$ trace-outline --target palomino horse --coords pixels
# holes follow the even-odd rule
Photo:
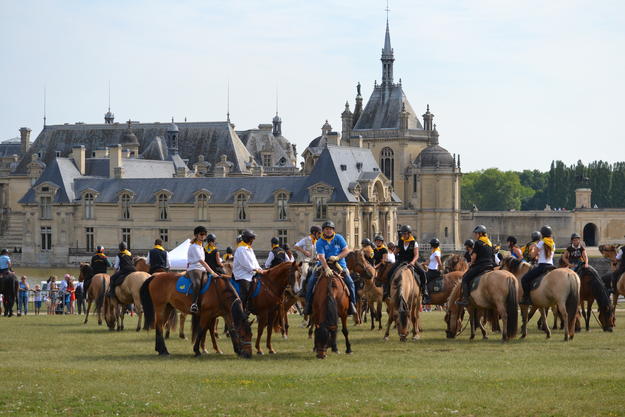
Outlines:
[[[377,286],[375,282],[376,270],[366,259],[363,250],[354,250],[347,255],[346,259],[347,267],[355,281],[358,277],[363,283],[363,288],[359,292],[359,315],[363,320],[366,319],[366,314],[369,310],[371,321],[371,330],[375,329],[375,321],[377,320],[379,324],[379,329],[382,329],[382,307],[383,303],[382,296],[382,288]],[[364,304],[365,308],[361,308]],[[383,268],[382,263],[380,267]]]
[[[408,321],[411,320],[413,340],[417,340],[420,337],[419,332],[419,312],[421,305],[421,291],[419,286],[415,281],[412,269],[406,265],[401,265],[395,272],[391,282],[389,302],[387,303],[389,316],[384,339],[388,340],[391,323],[396,321],[400,341],[405,342],[410,329]]]
[[[200,345],[209,329],[214,349],[218,354],[222,352],[217,345],[213,331],[217,317],[223,316],[230,329],[230,336],[235,353],[246,358],[251,358],[251,343],[252,333],[250,325],[246,318],[241,301],[234,289],[227,279],[214,276],[207,291],[201,295],[200,304],[200,312],[193,315],[192,328],[195,356],[201,356]],[[178,292],[176,285],[180,275],[172,272],[167,272],[149,277],[142,286],[140,291],[146,317],[144,326],[145,330],[155,327],[155,350],[161,355],[169,355],[163,336],[163,328],[171,313],[175,309],[190,314],[190,309],[192,302],[192,296]]]
[[[611,332],[614,326],[615,320],[614,309],[612,305],[606,288],[598,273],[592,266],[588,268],[581,268],[578,274],[580,281],[580,296],[582,317],[584,318],[586,331],[589,331],[590,323],[590,317],[592,313],[592,306],[595,299],[599,306],[599,321],[601,326],[604,331]],[[554,311],[554,316],[557,317],[557,315]]]
[[[260,279],[257,285],[261,285],[260,291],[258,295],[250,299],[252,309],[258,320],[258,326],[255,346],[257,353],[262,356],[263,352],[260,346],[261,337],[266,326],[267,328],[266,346],[270,354],[276,353],[272,346],[271,341],[274,323],[279,314],[284,292],[288,285],[294,286],[296,276],[301,268],[301,263],[291,262],[283,262],[274,267],[270,268]]]
[[[338,319],[340,316],[342,327],[342,332],[345,338],[346,348],[346,354],[352,353],[351,344],[348,337],[347,320],[349,305],[349,300],[348,289],[339,273],[335,272],[330,276],[326,275],[325,271],[321,270],[316,285],[316,289],[314,293],[311,320],[314,331],[314,347],[317,358],[322,359],[326,358],[326,350],[330,347],[333,352],[338,352],[336,341],[336,334],[338,327]]]
[[[108,287],[110,278],[108,274],[94,274],[92,269],[89,263],[80,263],[80,269],[79,281],[83,283],[84,288],[87,305],[84,323],[85,325],[88,321],[89,314],[92,305],[95,301],[95,308],[98,318],[98,325],[102,325],[102,308],[106,291]]]
[[[120,331],[124,329],[124,308],[128,305],[133,304],[138,317],[137,327],[136,330],[140,332],[143,312],[140,296],[140,289],[144,281],[149,277],[148,273],[140,271],[135,271],[126,276],[122,284],[116,286],[114,296],[105,295],[104,304],[105,320],[110,330],[116,329]]]
[[[476,329],[479,325],[483,338],[487,340],[487,334],[482,322],[481,317],[492,311],[496,312],[502,321],[502,342],[515,338],[518,330],[518,281],[509,271],[495,270],[481,275],[477,288],[470,293],[470,305],[468,309],[470,315],[469,320],[471,327],[471,339],[474,339]],[[457,286],[452,292],[448,301],[448,310],[445,316],[445,320],[447,324],[447,338],[453,338],[459,334],[464,309],[455,304],[461,293],[461,287]]]
[[[3,297],[4,316],[11,317],[13,316],[13,307],[17,300],[19,284],[18,280],[16,276],[13,272],[8,272],[0,275],[0,293]]]
[[[547,324],[547,309],[554,306],[557,307],[557,311],[561,316],[565,324],[564,329],[564,341],[573,340],[575,332],[575,327],[580,299],[580,280],[577,274],[568,268],[559,268],[548,272],[544,277],[537,288],[530,291],[532,305],[538,308],[544,325],[542,327],[548,339],[551,335],[550,327]],[[530,270],[531,265],[524,261],[516,261],[504,265],[505,270],[511,272],[520,279],[526,273]],[[521,311],[523,320],[522,327],[522,338],[526,337],[527,333],[527,324],[529,317],[529,305],[521,305]],[[519,289],[519,294],[522,290],[523,289]]]

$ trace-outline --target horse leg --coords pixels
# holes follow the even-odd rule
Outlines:
[[[347,354],[352,354],[351,343],[348,336],[349,334],[347,327],[347,316],[343,316],[341,317],[342,331],[343,335],[345,339],[346,347],[346,349],[345,353]]]
[[[568,341],[571,337],[570,331],[571,331],[569,324],[569,319],[564,302],[558,302],[557,306],[557,310],[560,312],[562,319],[565,324],[564,329],[564,341]]]
[[[83,324],[87,324],[89,315],[92,302],[92,301],[90,298],[87,303],[87,307],[85,313],[85,319],[83,323]]]
[[[413,341],[420,339],[420,333],[421,331],[419,319],[420,319],[419,314],[419,306],[420,305],[416,304],[413,306],[413,310],[411,316],[412,316],[413,332]]]
[[[524,305],[521,306],[522,321],[521,338],[525,338],[527,335],[527,331],[528,311],[528,306]]]
[[[468,307],[469,312],[470,332],[470,340],[473,340],[475,336],[475,327],[476,312],[474,308]]]
[[[488,338],[487,330],[484,321],[480,319],[480,315],[478,313],[476,316],[476,327],[479,326],[481,332],[483,337],[483,340],[487,340]],[[488,311],[487,313],[486,311],[482,313],[483,318],[484,317],[488,316]]]
[[[384,335],[383,338],[384,340],[388,340],[389,338],[389,334],[391,325],[393,320],[392,317],[393,317],[390,310],[388,310],[388,314],[386,330]]]
[[[216,335],[216,319],[212,318],[209,322],[208,326],[212,344],[215,353],[222,355],[224,353],[219,348],[217,344]]]
[[[155,331],[155,349],[159,355],[169,355],[169,352],[167,350],[164,338],[163,337],[163,325],[164,321],[163,314],[163,308],[158,308],[160,309],[155,309],[155,321],[154,325]]]
[[[540,310],[539,311],[541,316],[546,324],[547,318],[548,317],[546,317],[548,309],[543,307],[538,309]],[[542,330],[545,332],[547,340],[551,337],[551,331],[548,325],[544,325]],[[556,318],[557,316],[557,311],[555,314]]]
[[[377,304],[376,316],[378,321],[378,330],[382,330],[382,302],[378,301]]]
[[[500,329],[502,336],[502,342],[506,342],[510,340],[507,332],[507,328],[508,316],[505,306],[502,302],[501,304],[497,306],[497,310],[493,312],[493,316],[496,314],[501,318],[501,325]],[[498,318],[493,317],[499,323]]]
[[[258,320],[258,325],[256,342],[255,345],[257,352],[258,355],[263,355],[263,351],[260,347],[261,338],[265,327],[267,324],[267,315],[266,313],[264,314],[260,314],[257,316]]]
[[[273,348],[271,343],[271,339],[273,331],[274,322],[276,317],[276,313],[279,312],[275,310],[273,311],[268,312],[267,317],[268,318],[267,325],[267,331],[266,346],[268,350],[269,354],[275,354],[276,352]]]
[[[184,332],[184,327],[186,316],[186,314],[182,312],[180,312],[179,319],[179,338],[187,340]]]
[[[585,317],[586,327],[586,331],[589,331],[589,325],[592,312],[592,308],[594,300],[595,299],[589,299],[588,302],[587,307],[588,305],[587,312],[587,317]]]

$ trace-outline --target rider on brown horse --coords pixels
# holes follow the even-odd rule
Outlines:
[[[519,304],[530,305],[531,303],[530,296],[531,286],[534,280],[544,274],[554,269],[553,260],[555,249],[555,243],[552,237],[553,233],[551,227],[546,225],[540,228],[540,233],[543,239],[539,241],[532,250],[531,256],[537,258],[538,265],[533,268],[522,277],[521,281],[523,292],[523,296],[519,303]]]
[[[472,260],[472,253],[475,243],[476,242],[472,239],[468,239],[464,242],[465,252],[463,255],[465,260],[466,260],[467,264],[470,264]]]
[[[245,310],[250,313],[250,295],[253,279],[258,275],[262,275],[266,272],[260,266],[255,255],[252,245],[256,237],[253,231],[245,229],[241,235],[241,240],[234,255],[233,270],[234,278],[239,285],[240,289],[240,297]]]
[[[471,257],[471,266],[464,275],[462,279],[462,299],[457,300],[456,304],[464,306],[469,306],[469,301],[470,289],[472,281],[478,276],[493,269],[495,265],[493,247],[491,242],[487,235],[487,228],[483,225],[478,225],[474,230],[475,241]]]
[[[530,263],[534,264],[536,260],[535,254],[534,256],[532,250],[538,243],[541,240],[542,236],[539,231],[535,231],[531,233],[531,241],[521,248],[524,260]]]
[[[440,242],[438,238],[434,238],[429,241],[432,249],[428,264],[428,269],[426,274],[427,282],[437,278],[442,277],[442,272],[443,266],[441,258]]]
[[[155,240],[154,247],[148,252],[146,262],[150,266],[149,273],[152,274],[158,271],[158,272],[169,271],[170,264],[167,251],[163,247],[163,242],[160,238]]]
[[[396,262],[392,270],[388,273],[388,278],[385,282],[383,290],[383,299],[386,299],[390,294],[390,287],[392,278],[396,270],[403,264],[408,264],[409,267],[412,268],[414,277],[421,289],[424,304],[429,304],[430,301],[426,283],[426,273],[418,262],[419,254],[419,250],[418,245],[413,236],[411,226],[407,225],[403,225],[400,229],[400,239],[397,244],[398,250],[396,258]]]
[[[206,236],[206,243],[203,247],[204,249],[205,261],[212,270],[220,274],[225,274],[223,267],[223,262],[221,258],[220,253],[216,245],[216,240],[217,238],[215,234],[211,233]]]
[[[121,242],[119,245],[119,252],[116,258],[114,266],[117,271],[110,277],[109,293],[107,294],[111,297],[115,297],[115,290],[116,286],[122,283],[125,277],[136,270],[132,260],[132,255],[127,246],[126,242]]]
[[[381,235],[377,235],[374,239],[375,246],[374,251],[373,259],[373,263],[377,270],[378,265],[388,262],[388,249],[384,243],[384,237]]]
[[[268,257],[265,263],[265,268],[268,269],[278,265],[279,264],[288,260],[286,252],[282,246],[280,246],[279,239],[276,237],[271,237],[271,246],[272,248],[268,255]]]
[[[616,256],[616,260],[620,262],[619,263],[616,269],[612,274],[612,288],[613,292],[616,292],[617,284],[619,279],[621,275],[625,273],[625,245],[620,247],[620,249]]]
[[[93,272],[92,276],[84,277],[83,288],[84,293],[87,294],[88,289],[91,283],[91,280],[94,275],[101,274],[106,274],[108,268],[112,267],[110,261],[104,253],[104,248],[101,246],[97,246],[96,250],[96,254],[91,258],[90,265]]]
[[[194,298],[192,305],[190,306],[190,310],[193,314],[199,312],[199,304],[201,288],[207,273],[214,275],[216,274],[205,261],[205,254],[203,246],[203,242],[207,235],[207,229],[203,226],[197,226],[194,230],[194,238],[187,252],[187,277],[191,278]]]
[[[343,270],[343,279],[349,290],[350,304],[348,314],[357,314],[355,306],[356,300],[356,293],[354,283],[347,268],[345,258],[350,251],[344,238],[339,234],[335,233],[335,224],[331,221],[327,221],[322,224],[322,233],[321,237],[316,243],[316,249],[318,260],[318,266],[324,269],[327,275],[332,276],[333,273],[327,262],[334,262],[340,265]],[[308,281],[306,289],[306,304],[304,314],[308,315],[312,313],[313,290],[318,277],[318,271],[315,270]]]
[[[563,260],[566,265],[571,268],[577,273],[583,267],[588,269],[588,258],[584,244],[581,241],[581,236],[577,233],[573,233],[571,236],[571,243],[566,249],[563,255]]]

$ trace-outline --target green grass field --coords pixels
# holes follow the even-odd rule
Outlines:
[[[487,340],[468,341],[468,330],[456,340],[446,340],[442,312],[422,313],[424,332],[420,341],[400,343],[395,332],[387,343],[379,330],[370,331],[366,325],[351,329],[354,355],[332,354],[325,360],[315,359],[304,329],[299,327],[299,317],[292,318],[291,336],[288,340],[274,339],[278,355],[257,357],[249,360],[235,358],[228,339],[222,336],[219,343],[226,355],[209,354],[193,359],[190,343],[179,339],[168,340],[171,358],[159,358],[154,351],[154,332],[110,332],[93,322],[83,326],[79,316],[35,316],[0,318],[0,377],[0,415],[45,415],[236,416],[277,415],[300,416],[333,415],[343,416],[412,415],[492,416],[496,415],[557,416],[625,415],[624,397],[625,391],[625,314],[619,312],[616,331],[612,334],[600,332],[595,321],[590,333],[579,333],[572,342],[564,343],[562,331],[556,331],[550,341],[532,325],[528,339],[502,344],[497,334]],[[127,319],[126,328],[131,330],[135,319]],[[340,349],[345,347],[339,334]]]

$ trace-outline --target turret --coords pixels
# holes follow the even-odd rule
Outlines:
[[[174,123],[174,119],[172,116],[172,122],[168,128],[166,134],[168,150],[170,156],[178,153],[178,144],[179,130],[178,126]]]
[[[427,109],[425,114],[423,114],[424,130],[429,131],[433,130],[433,119],[434,115],[430,112],[430,108],[428,103],[427,108]]]
[[[353,125],[353,115],[349,107],[349,103],[347,101],[345,105],[345,110],[341,113],[342,123],[342,134],[343,138],[348,139],[351,137],[351,132]]]

